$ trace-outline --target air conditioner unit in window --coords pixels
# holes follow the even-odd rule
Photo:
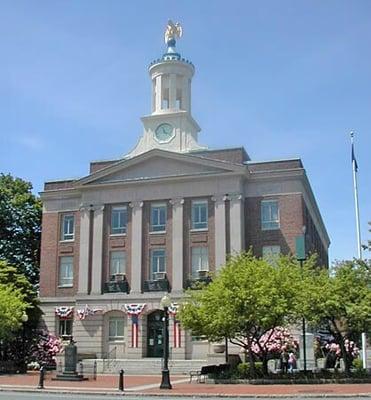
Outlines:
[[[153,275],[155,275],[155,279],[157,280],[161,280],[166,279],[166,272],[157,272]]]
[[[198,273],[198,277],[201,278],[205,278],[209,275],[209,271],[207,270],[199,270]]]
[[[127,276],[123,273],[119,273],[121,274],[116,274],[114,275],[115,279],[113,279],[117,282],[125,281],[126,277]]]

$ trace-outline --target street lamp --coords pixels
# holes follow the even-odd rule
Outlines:
[[[305,247],[306,243],[305,244],[306,234],[306,228],[305,224],[302,228],[302,235],[296,237],[296,257],[300,264],[301,270],[303,270],[303,263],[306,259],[306,251]],[[302,348],[303,354],[303,364],[304,374],[306,374],[307,370],[306,346],[306,324],[305,317],[303,317],[302,320],[302,342],[303,350]]]
[[[22,372],[26,372],[27,370],[25,356],[25,324],[26,324],[28,320],[28,316],[24,311],[21,317],[22,323]]]
[[[171,304],[171,299],[166,293],[162,298],[160,303],[160,307],[164,310],[163,323],[163,359],[162,374],[162,378],[160,386],[160,389],[172,389],[172,386],[170,382],[170,377],[168,365],[169,351],[169,315],[168,310]]]

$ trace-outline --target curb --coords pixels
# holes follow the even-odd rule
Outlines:
[[[316,393],[300,394],[240,394],[236,395],[230,394],[213,393],[209,394],[179,393],[152,393],[132,392],[128,391],[120,392],[116,391],[108,392],[106,390],[101,392],[97,390],[95,391],[90,391],[58,389],[53,390],[48,388],[44,389],[28,388],[16,388],[18,387],[8,388],[0,387],[0,392],[11,392],[34,393],[57,394],[71,394],[97,396],[111,396],[120,397],[124,396],[139,397],[157,397],[166,399],[167,398],[207,398],[211,397],[245,399],[271,399],[278,398],[276,399],[287,398],[299,399],[322,398],[336,398],[347,399],[356,397],[357,398],[367,398],[371,399],[371,393],[341,394]]]

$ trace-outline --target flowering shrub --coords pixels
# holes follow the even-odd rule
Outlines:
[[[264,334],[258,339],[254,338],[252,342],[252,351],[259,359],[264,354],[271,358],[278,358],[283,350],[296,352],[299,346],[297,341],[294,338],[288,329],[281,327],[276,327],[268,331]]]
[[[322,354],[326,359],[325,368],[333,368],[337,366],[342,354],[340,344],[336,343],[334,339],[329,341],[323,340],[321,341],[320,337],[317,337],[315,347],[316,345],[316,355],[318,359]],[[351,361],[351,362],[358,357],[359,357],[360,351],[355,342],[349,339],[345,339],[344,344],[347,355]]]
[[[50,366],[56,366],[56,355],[61,352],[62,348],[61,339],[58,338],[45,330],[42,330],[38,332],[37,331],[35,343],[31,350],[31,354],[30,359],[35,362],[39,364],[44,364]]]

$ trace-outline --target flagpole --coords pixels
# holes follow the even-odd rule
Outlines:
[[[358,255],[358,259],[362,259],[361,235],[360,232],[360,225],[359,208],[358,195],[357,168],[356,160],[354,154],[354,134],[353,130],[350,134],[351,139],[352,153],[352,162],[353,178],[354,196],[355,206],[356,228],[357,239]]]

